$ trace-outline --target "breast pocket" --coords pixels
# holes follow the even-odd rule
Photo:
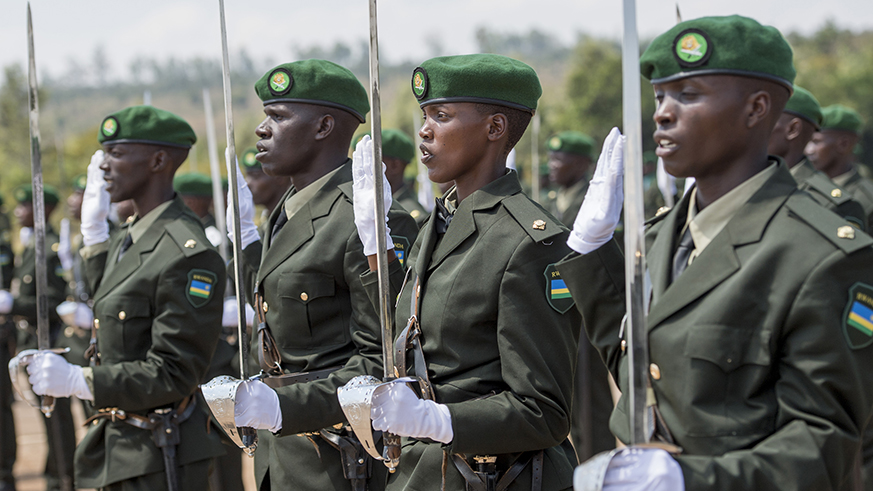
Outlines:
[[[144,359],[146,353],[151,346],[151,336],[152,314],[149,300],[143,297],[129,296],[114,296],[101,300],[95,307],[95,323],[98,329],[98,347],[100,352],[101,360],[108,363]]]
[[[775,398],[772,379],[771,356],[769,348],[770,331],[721,325],[701,325],[693,328],[687,338],[684,353],[690,364],[683,402],[691,413],[687,420],[689,436],[732,436],[754,434],[766,431],[773,425],[775,410]]]
[[[279,314],[278,325],[270,324],[279,345],[288,348],[312,348],[345,344],[349,341],[348,324],[348,301],[343,302],[337,295],[336,283],[333,276],[315,273],[286,273],[279,278],[279,291],[282,309]]]

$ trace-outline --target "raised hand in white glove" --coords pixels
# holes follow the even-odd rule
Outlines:
[[[70,220],[67,218],[63,218],[60,223],[59,244],[58,251],[57,251],[62,268],[66,271],[70,271],[73,266],[73,258],[70,239]]]
[[[65,301],[58,305],[56,310],[61,319],[65,324],[78,327],[84,329],[90,329],[93,319],[93,311],[87,304],[80,302]]]
[[[609,463],[603,483],[603,491],[684,491],[684,476],[678,462],[665,450],[654,448],[648,448],[630,447],[617,452]]]
[[[368,256],[376,255],[377,251],[375,196],[375,183],[373,163],[373,144],[369,135],[365,135],[358,143],[353,154],[353,199],[355,223],[359,237],[364,247],[364,254]],[[385,166],[382,164],[383,201],[384,205],[387,236],[386,238],[387,250],[393,249],[393,241],[390,236],[390,230],[387,226],[387,214],[392,202],[392,195],[390,186],[384,173]]]
[[[590,253],[608,242],[612,237],[620,219],[623,202],[623,174],[624,168],[623,153],[624,139],[617,127],[613,128],[606,138],[587,192],[574,223],[573,229],[567,241],[570,247],[581,254]]]
[[[277,432],[282,428],[282,416],[277,395],[274,390],[259,380],[248,380],[238,386],[234,410],[234,417],[237,427],[249,427]]]
[[[14,297],[9,291],[5,290],[0,290],[0,314],[10,314],[14,301]]]
[[[249,245],[261,239],[254,222],[255,207],[251,191],[246,182],[240,170],[235,155],[232,160],[228,149],[226,149],[226,158],[228,173],[235,172],[237,177],[237,187],[239,202],[240,218],[241,248],[244,249]],[[233,208],[232,203],[228,203],[226,211],[226,225],[230,242],[234,243],[234,231]],[[229,200],[233,199],[229,196]]]
[[[80,399],[93,401],[93,396],[83,375],[81,367],[69,363],[60,355],[49,352],[41,352],[36,354],[27,368],[32,389],[35,394],[62,398],[75,396]]]
[[[25,247],[32,245],[31,242],[34,237],[34,232],[32,227],[21,227],[19,231],[19,241],[22,246]]]
[[[453,439],[453,431],[450,411],[447,406],[428,400],[418,398],[414,392],[404,383],[393,383],[377,388],[372,398],[371,415],[374,430],[388,431],[396,435],[417,438],[426,438],[443,443],[450,443]]]
[[[106,189],[107,184],[104,178],[104,172],[100,167],[105,158],[103,150],[98,150],[92,157],[87,169],[86,185],[81,206],[81,223],[80,228],[83,238],[83,245],[89,246],[109,241],[109,227],[107,219],[110,211],[110,197]]]
[[[224,300],[222,320],[222,327],[238,327],[237,308],[237,302],[235,297],[229,297]],[[253,325],[254,313],[255,315],[253,308],[247,303],[245,303],[246,319],[246,325],[249,326]]]

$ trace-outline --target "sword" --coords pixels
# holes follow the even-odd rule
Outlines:
[[[50,348],[50,343],[48,311],[46,247],[45,241],[46,229],[46,222],[40,144],[38,94],[31,9],[28,1],[27,13],[28,56],[29,60],[28,71],[28,93],[31,152],[32,196],[34,215],[35,249],[35,275],[37,294],[37,338],[39,350],[46,350]],[[41,396],[40,409],[46,417],[50,417],[54,409],[54,398],[50,396]]]
[[[221,242],[219,245],[219,252],[223,260],[226,262],[228,258],[226,248],[227,234],[224,211],[225,207],[223,190],[222,190],[216,139],[213,114],[209,89],[204,87],[203,92],[204,105],[206,121],[206,128],[208,151],[212,183],[213,199],[213,206],[216,223],[217,228],[221,234]]]

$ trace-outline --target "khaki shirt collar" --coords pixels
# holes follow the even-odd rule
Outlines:
[[[283,208],[287,218],[289,220],[313,198],[324,186],[342,167],[341,166],[321,177],[303,189],[296,192],[289,197],[284,203]]]
[[[132,240],[135,243],[143,236],[148,229],[159,217],[173,202],[175,200],[171,199],[157,206],[143,217],[135,221],[130,225],[129,230]]]
[[[772,163],[768,167],[744,182],[709,205],[703,211],[698,211],[696,204],[696,187],[692,189],[689,204],[685,228],[690,229],[695,248],[689,258],[689,265],[701,253],[724,228],[742,206],[776,173],[777,163]]]

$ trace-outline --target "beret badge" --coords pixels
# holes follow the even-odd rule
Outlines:
[[[293,79],[288,71],[279,67],[269,76],[269,88],[271,93],[276,96],[286,95],[290,90],[293,84]]]
[[[105,138],[110,139],[114,137],[118,133],[119,127],[118,120],[114,117],[111,116],[106,118],[103,122],[101,126],[101,132]]]
[[[415,96],[419,101],[426,96],[428,88],[428,83],[427,74],[424,68],[419,67],[413,72],[412,83],[412,89]]]
[[[685,68],[691,68],[700,66],[706,63],[709,59],[712,53],[713,47],[707,35],[702,31],[698,29],[688,29],[679,33],[674,42],[674,55],[679,65]]]

